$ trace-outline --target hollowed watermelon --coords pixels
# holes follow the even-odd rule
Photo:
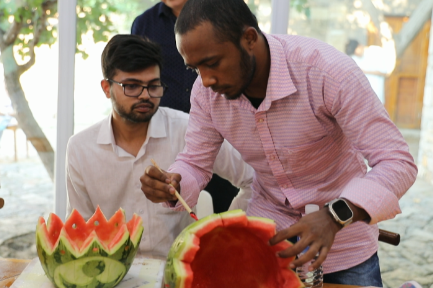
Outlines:
[[[73,210],[64,224],[58,216],[51,213],[46,224],[43,217],[39,218],[36,230],[36,243],[38,255],[42,266],[47,276],[56,287],[62,287],[111,288],[118,284],[126,274],[131,266],[138,249],[143,231],[142,219],[135,213],[130,221],[126,222],[124,210],[120,208],[108,221],[98,206],[92,217],[86,222],[77,210]]]
[[[269,239],[276,234],[276,226],[273,220],[259,217],[248,217],[241,209],[217,214],[210,215],[190,225],[182,231],[173,244],[168,255],[164,275],[165,287],[170,288],[292,288],[304,287],[295,273],[288,266],[295,258],[281,258],[276,256],[277,252],[285,249],[293,245],[288,241],[284,241],[274,246],[268,244]]]

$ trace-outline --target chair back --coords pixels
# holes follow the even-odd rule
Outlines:
[[[0,198],[0,210],[4,205],[4,199],[2,198]]]
[[[199,196],[196,208],[197,210],[196,216],[200,219],[214,213],[212,197],[208,191],[202,190],[199,195]]]

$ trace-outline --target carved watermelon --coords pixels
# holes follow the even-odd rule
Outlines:
[[[276,226],[273,220],[259,217],[248,217],[241,209],[217,214],[210,215],[190,225],[182,231],[173,244],[168,255],[164,275],[165,287],[170,288],[292,288],[304,287],[297,276],[288,266],[295,258],[278,258],[275,253],[291,246],[290,242],[284,241],[274,246],[268,244],[269,239],[275,235]]]
[[[126,274],[131,266],[138,249],[143,231],[142,220],[138,215],[134,214],[131,220],[126,223],[124,209],[119,209],[108,221],[98,206],[93,216],[86,222],[77,210],[73,210],[64,224],[58,216],[51,213],[46,225],[44,218],[40,216],[36,230],[36,243],[38,255],[42,266],[47,276],[56,287],[71,287],[78,288],[82,287],[91,288],[95,287],[102,288],[111,288],[118,284]]]

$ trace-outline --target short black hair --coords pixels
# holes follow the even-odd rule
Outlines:
[[[359,42],[357,40],[353,39],[349,39],[347,43],[346,44],[345,49],[345,53],[350,56],[353,55],[354,55],[356,49],[359,45]]]
[[[212,25],[219,40],[223,42],[230,41],[238,47],[240,46],[240,40],[244,32],[245,27],[252,27],[256,29],[259,34],[262,34],[255,16],[244,1],[245,0],[188,0],[182,10],[175,24],[175,34],[183,35],[192,30],[204,22],[209,21]]]
[[[147,39],[137,35],[123,34],[120,34],[113,36],[107,44],[102,53],[101,60],[102,71],[104,79],[112,79],[115,75],[117,69],[127,72],[133,72],[142,70],[153,66],[158,65],[161,70],[162,66],[162,58],[159,45]]]

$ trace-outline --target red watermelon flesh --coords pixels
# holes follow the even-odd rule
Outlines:
[[[142,229],[142,220],[138,215],[134,214],[131,220],[127,223],[126,221],[123,209],[119,209],[108,221],[98,206],[93,216],[87,222],[75,208],[64,224],[60,218],[52,212],[46,224],[44,218],[40,216],[37,227],[37,233],[43,240],[41,244],[47,248],[47,252],[53,251],[56,247],[61,237],[63,237],[67,243],[74,251],[68,251],[76,254],[84,250],[96,239],[101,246],[108,252],[116,248],[125,237],[130,238],[134,245],[138,247],[137,238],[141,237]]]
[[[269,239],[275,235],[275,224],[272,220],[258,217],[247,217],[243,211],[237,210],[218,214],[214,214],[188,226],[179,236],[174,243],[168,256],[165,272],[165,279],[166,287],[176,288],[295,288],[303,286],[296,274],[288,267],[293,258],[281,258],[276,256],[277,252],[285,249],[292,245],[289,241],[284,241],[272,247],[268,243]]]

